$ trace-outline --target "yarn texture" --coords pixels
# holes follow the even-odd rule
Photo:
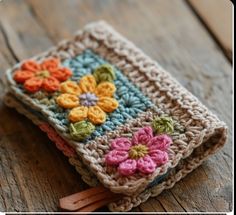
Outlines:
[[[76,140],[82,140],[86,138],[93,132],[95,128],[92,123],[84,121],[82,121],[72,124],[71,122],[70,127],[70,133],[72,138]]]
[[[34,93],[42,89],[48,92],[54,92],[58,90],[59,88],[60,82],[67,80],[72,74],[72,73],[69,69],[64,67],[60,67],[60,62],[57,58],[53,58],[45,60],[40,64],[32,60],[25,61],[22,65],[21,68],[16,71],[15,72],[13,77],[16,82],[24,84],[24,89],[31,93]]]
[[[140,129],[133,135],[132,140],[125,138],[118,138],[112,141],[111,146],[112,151],[109,152],[105,157],[107,164],[112,165],[118,165],[118,172],[122,175],[129,176],[127,175],[132,175],[137,171],[138,171],[144,174],[149,174],[154,172],[157,167],[167,163],[169,159],[167,151],[170,146],[172,142],[171,138],[166,135],[153,136],[153,131],[151,127],[145,127]]]
[[[93,75],[95,78],[97,82],[98,83],[106,81],[109,82],[113,82],[115,79],[116,78],[114,70],[112,66],[108,64],[103,64],[105,65],[102,65],[96,69],[95,70],[93,73]]]
[[[200,165],[206,159],[218,150],[225,144],[227,135],[227,126],[212,113],[189,92],[172,78],[159,64],[152,60],[139,49],[104,22],[99,22],[88,25],[83,30],[78,32],[72,40],[63,42],[50,50],[29,60],[20,63],[7,71],[6,76],[9,94],[15,99],[10,100],[6,99],[6,103],[26,115],[46,132],[53,141],[60,142],[57,147],[70,157],[70,161],[83,176],[83,180],[94,185],[100,183],[113,192],[123,194],[120,199],[107,205],[111,211],[128,211],[150,198],[159,195],[163,190],[168,189]],[[50,127],[44,126],[42,122],[51,126],[54,132],[50,131]]]
[[[152,125],[155,132],[158,133],[163,133],[172,134],[174,131],[174,123],[171,117],[161,116],[163,117],[156,117],[153,121]]]
[[[92,124],[96,125],[104,123],[106,119],[106,112],[110,113],[114,111],[119,105],[116,99],[112,98],[116,90],[115,85],[109,82],[105,81],[106,82],[101,82],[97,85],[95,77],[92,75],[84,75],[80,80],[78,84],[75,82],[71,81],[63,83],[61,88],[64,93],[57,97],[57,101],[58,105],[64,108],[73,108],[69,113],[68,119],[72,122],[77,122],[88,119]]]
[[[60,110],[55,104],[49,107],[53,112],[55,119],[62,120],[61,123],[68,128],[70,122],[74,123],[83,120],[87,120],[95,125],[95,130],[89,137],[83,140],[85,143],[99,136],[102,136],[105,132],[114,130],[118,126],[120,126],[129,120],[136,117],[139,114],[155,106],[150,100],[150,99],[143,94],[138,87],[137,87],[126,78],[120,70],[110,64],[101,57],[97,55],[91,50],[87,49],[72,59],[68,59],[63,62],[63,66],[71,69],[73,73],[71,80],[61,83],[60,88],[60,95],[56,98],[57,104],[61,107],[69,110],[68,117],[66,112]],[[106,81],[108,80],[97,82],[95,74],[99,75],[100,73],[109,75],[115,73],[112,76],[113,82]],[[96,100],[95,95],[98,99],[95,106],[81,106],[80,101],[90,103],[85,99],[89,96]],[[88,92],[94,95],[82,95],[83,92]],[[92,111],[88,112],[90,108]]]

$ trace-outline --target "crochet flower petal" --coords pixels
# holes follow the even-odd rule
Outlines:
[[[95,92],[97,96],[104,97],[112,97],[116,90],[116,88],[114,84],[109,82],[103,82],[101,83],[97,86],[97,87]]]
[[[42,86],[43,82],[43,80],[39,78],[35,77],[33,77],[25,81],[24,86],[24,88],[28,91],[32,93],[34,93],[40,90]]]
[[[17,70],[14,74],[13,79],[19,83],[23,83],[27,80],[33,77],[34,76],[34,72],[27,70]]]
[[[107,64],[104,64],[100,66],[94,70],[93,75],[95,78],[97,82],[98,83],[106,81],[111,82],[113,82],[116,77],[114,70],[114,69],[111,65]]]
[[[95,123],[95,125],[104,123],[106,119],[106,115],[102,109],[100,107],[96,106],[91,106],[90,108],[89,106],[88,114],[88,118],[94,125]]]
[[[168,134],[172,134],[174,131],[174,123],[172,118],[171,117],[163,116],[159,116],[161,117],[157,117],[153,120],[152,124],[152,128],[153,126],[154,132],[155,132],[159,134],[164,133]]]
[[[137,168],[140,172],[145,174],[149,174],[154,172],[156,168],[156,164],[149,155],[145,155],[147,156],[138,159],[137,162]]]
[[[98,102],[97,105],[104,111],[108,113],[113,112],[119,105],[119,104],[116,99],[108,97],[100,97]]]
[[[159,135],[154,137],[149,141],[148,146],[150,151],[158,149],[163,151],[167,150],[170,146],[171,142],[172,144],[172,138],[165,134],[162,135]]]
[[[83,93],[92,92],[94,92],[96,88],[96,81],[93,75],[85,75],[87,76],[83,76],[80,80],[79,84],[80,88],[81,89]]]
[[[58,68],[60,69],[56,69],[50,72],[51,76],[52,76],[61,82],[64,81],[66,81],[70,76],[71,78],[72,72],[70,69],[66,68]]]
[[[121,150],[128,151],[132,145],[129,139],[122,137],[121,138],[117,138],[112,141],[111,143],[111,147],[112,149]]]
[[[71,110],[68,117],[70,118],[68,119],[72,122],[76,122],[81,121],[86,119],[88,114],[88,107],[80,106],[82,107],[76,107]]]
[[[50,92],[54,92],[58,90],[60,86],[60,83],[56,78],[52,77],[47,77],[49,78],[45,78],[43,81],[43,83],[42,87],[45,91]]]
[[[95,126],[91,123],[87,121],[79,121],[81,122],[71,123],[69,129],[69,130],[71,137],[75,140],[81,141],[85,139],[90,136],[95,129]]]
[[[133,175],[135,172],[137,168],[137,164],[136,160],[130,159],[125,160],[124,162],[120,163],[119,167],[118,168],[118,172],[122,175],[126,176]]]
[[[60,91],[63,93],[73,94],[75,95],[79,95],[81,94],[81,90],[76,82],[72,81],[68,81],[61,83],[60,87]]]
[[[32,72],[36,72],[40,70],[40,66],[36,61],[32,60],[27,60],[29,61],[26,61],[22,64],[21,69],[24,70],[30,71]]]
[[[60,63],[59,59],[55,58],[49,58],[51,59],[44,60],[41,65],[41,69],[43,70],[47,70],[51,72],[52,72],[57,69],[58,69]]]
[[[158,166],[162,165],[168,162],[169,158],[168,153],[164,151],[159,150],[155,150],[151,152],[149,153],[151,154],[149,154],[151,158],[157,165]]]
[[[61,94],[61,95],[57,97],[56,102],[57,100],[58,105],[64,108],[73,108],[79,105],[79,100],[77,96],[75,95],[64,93],[66,94]]]
[[[151,127],[149,126],[142,128],[137,131],[133,136],[132,141],[133,144],[147,144],[153,137],[153,132]]]
[[[105,162],[109,165],[117,165],[124,161],[128,158],[128,152],[126,151],[113,150],[111,151],[107,154],[106,154],[105,158]]]

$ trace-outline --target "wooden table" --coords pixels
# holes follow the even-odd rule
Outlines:
[[[0,71],[1,78],[6,69],[21,60],[42,52],[62,39],[71,37],[74,32],[88,22],[100,19],[106,20],[125,36],[136,44],[149,55],[156,60],[190,91],[195,95],[215,113],[229,125],[229,138],[225,147],[196,170],[177,184],[171,190],[165,191],[157,197],[149,200],[132,211],[157,211],[161,212],[168,211],[176,212],[193,211],[209,211],[213,212],[228,211],[232,210],[232,135],[231,131],[232,111],[232,68],[230,54],[225,52],[224,45],[212,35],[214,34],[204,20],[199,20],[199,14],[192,3],[179,0],[94,0],[1,0],[0,5]],[[3,82],[0,78],[0,211],[58,211],[57,205],[60,198],[87,188],[87,186],[62,154],[56,149],[43,132],[27,119],[12,109],[7,108],[2,102],[3,90]],[[99,211],[108,210],[104,208]]]

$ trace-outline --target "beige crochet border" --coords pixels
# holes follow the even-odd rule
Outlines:
[[[103,22],[99,22],[88,25],[83,31],[79,31],[73,40],[63,42],[58,46],[35,58],[38,61],[50,56],[56,56],[62,59],[62,60],[76,55],[89,48],[116,66],[137,86],[141,89],[143,93],[151,99],[154,104],[158,105],[160,112],[164,112],[170,115],[181,123],[186,129],[185,133],[175,139],[170,151],[171,157],[170,162],[159,168],[152,174],[145,177],[138,175],[127,178],[121,177],[115,172],[105,167],[103,156],[107,151],[109,147],[108,143],[109,139],[121,135],[126,135],[149,123],[154,113],[153,111],[148,112],[138,118],[127,123],[116,130],[96,139],[85,145],[70,140],[66,128],[59,126],[57,122],[51,116],[46,107],[39,104],[25,95],[18,92],[15,82],[12,79],[12,73],[19,64],[7,72],[7,75],[10,86],[10,91],[25,103],[32,106],[37,110],[42,112],[48,119],[51,125],[75,148],[85,163],[104,185],[114,192],[130,195],[142,192],[153,179],[159,175],[165,174],[168,169],[176,167],[180,161],[188,157],[202,144],[207,146],[207,150],[204,150],[201,155],[195,157],[198,161],[196,164],[191,166],[191,170],[197,167],[206,157],[214,152],[225,143],[226,135],[226,127],[224,123],[218,120],[216,116],[209,112],[206,107],[199,102],[195,97],[179,84],[165,71],[155,62],[153,61],[132,44],[112,29],[110,26]],[[211,141],[217,136],[217,141]],[[209,147],[209,140],[213,143]]]
[[[173,187],[176,182],[180,180],[194,169],[201,164],[201,162],[207,158],[208,153],[203,153],[207,147],[206,146],[208,145],[204,144],[195,151],[195,155],[193,154],[186,159],[179,162],[178,166],[172,170],[167,178],[163,182],[148,189],[138,195],[131,197],[126,196],[116,202],[110,203],[108,206],[111,211],[128,211],[137,206],[143,202],[145,202],[148,198],[157,196],[165,189],[169,189]],[[16,99],[11,94],[7,93],[4,98],[4,103],[8,106],[16,109],[20,113],[24,115],[31,120],[34,124],[38,125],[44,122],[29,111]],[[82,178],[85,182],[91,186],[98,186],[98,181],[94,176],[81,161],[80,157],[69,157],[69,161],[76,169],[82,176]],[[217,135],[216,138],[211,140],[213,143],[218,142]],[[219,136],[221,136],[221,132],[219,132]]]

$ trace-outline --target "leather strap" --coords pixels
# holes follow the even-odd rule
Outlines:
[[[74,211],[91,212],[119,198],[119,195],[113,193],[107,189],[101,186],[93,188],[91,188],[81,192],[73,194],[69,196],[62,198],[59,201],[59,207],[65,210]]]

